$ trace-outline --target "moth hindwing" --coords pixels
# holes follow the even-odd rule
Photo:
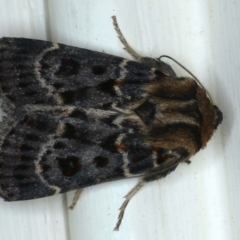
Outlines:
[[[19,38],[1,38],[0,43],[0,93],[4,114],[0,127],[0,144],[1,148],[0,163],[0,195],[7,201],[15,201],[39,198],[69,191],[108,181],[137,176],[142,176],[142,180],[129,194],[123,206],[116,229],[119,227],[125,207],[132,196],[147,182],[164,177],[176,168],[180,162],[188,162],[193,155],[206,145],[222,118],[221,112],[213,103],[208,93],[195,79],[187,77],[178,78],[169,65],[158,59],[148,58],[139,56],[126,42],[114,17],[114,25],[125,48],[136,60],[129,60],[107,54],[45,41]]]

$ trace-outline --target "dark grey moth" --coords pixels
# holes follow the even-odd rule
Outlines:
[[[205,146],[222,119],[222,114],[218,108],[213,102],[210,95],[200,83],[195,79],[187,77],[177,77],[171,67],[159,59],[144,57],[140,56],[130,48],[120,31],[114,17],[114,24],[120,38],[128,52],[134,57],[135,61],[125,59],[107,54],[45,41],[19,38],[1,38],[0,43],[0,93],[1,103],[4,114],[0,127],[0,195],[7,201],[14,201],[40,198],[113,180],[138,176],[142,176],[142,180],[129,194],[122,207],[116,230],[120,224],[124,210],[129,200],[144,183],[164,177],[171,172],[182,162],[189,162],[189,158]]]

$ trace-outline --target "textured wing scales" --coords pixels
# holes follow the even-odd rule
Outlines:
[[[4,102],[3,107],[7,114],[2,123],[2,136],[0,167],[0,179],[1,195],[7,200],[22,200],[42,197],[116,179],[140,175],[152,168],[159,165],[167,153],[159,149],[153,149],[145,140],[146,127],[154,116],[154,105],[145,101],[147,94],[145,88],[149,83],[160,79],[150,68],[139,63],[100,53],[37,40],[21,39],[5,39],[0,40],[0,74],[1,96]],[[151,104],[152,109],[149,114],[147,110]]]

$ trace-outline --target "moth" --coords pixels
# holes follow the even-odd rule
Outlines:
[[[196,78],[186,77],[178,77],[170,66],[159,58],[141,57],[129,46],[119,28],[115,17],[113,17],[114,26],[125,49],[136,60],[129,60],[99,52],[44,41],[19,38],[1,38],[0,43],[0,93],[1,105],[4,113],[0,126],[0,196],[7,201],[16,201],[40,198],[109,181],[132,177],[141,176],[140,182],[127,196],[121,208],[119,219],[115,229],[119,228],[126,206],[131,198],[144,184],[164,177],[176,169],[179,163],[186,162],[196,153],[205,146],[222,120],[222,113],[214,103],[209,93]]]

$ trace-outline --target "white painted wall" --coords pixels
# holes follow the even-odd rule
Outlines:
[[[36,200],[22,202],[8,203],[0,199],[0,240],[54,240],[137,240],[216,240],[240,240],[240,99],[240,1],[230,0],[98,0],[0,0],[0,36],[23,37],[53,41],[104,52],[128,58],[131,58],[123,49],[113,28],[111,16],[116,15],[121,29],[129,43],[142,56],[157,57],[163,54],[167,54],[177,59],[196,75],[208,89],[224,114],[224,121],[206,148],[194,157],[190,166],[183,164],[173,173],[161,181],[153,182],[142,189],[129,204],[119,232],[112,232],[116,222],[119,208],[123,200],[123,196],[135,185],[137,179],[125,180],[103,184],[85,189],[74,211],[66,209],[73,197],[73,193]],[[170,62],[179,74],[187,74]]]

